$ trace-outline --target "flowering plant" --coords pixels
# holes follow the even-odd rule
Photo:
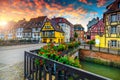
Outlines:
[[[56,46],[52,43],[50,44],[48,44],[44,46],[41,48],[40,49],[38,55],[40,56],[44,56],[42,57],[47,58],[58,61],[64,64],[66,64],[77,67],[81,67],[79,63],[79,60],[77,59],[74,60],[73,58],[69,58],[68,56],[61,56],[63,50],[65,50],[65,48],[68,48],[68,44],[63,43],[65,44],[61,44],[57,46]],[[45,64],[45,61],[41,60],[36,60],[35,62],[40,65],[41,65]],[[78,46],[78,43],[77,42],[75,43],[74,44],[73,42],[69,44],[73,46],[74,45]]]

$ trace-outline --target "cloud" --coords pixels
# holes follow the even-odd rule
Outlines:
[[[105,5],[107,1],[105,0],[97,0],[97,6],[100,7]]]
[[[86,4],[91,5],[92,5],[92,2],[88,2],[87,0],[80,0],[78,1]]]
[[[0,10],[1,8],[0,15],[2,15],[2,19],[5,18],[3,19],[10,20],[14,20],[16,21],[23,18],[27,18],[27,20],[28,20],[33,17],[42,16],[46,15],[47,16],[50,18],[52,18],[54,16],[64,16],[64,14],[69,15],[75,16],[79,17],[79,14],[86,14],[87,12],[87,11],[80,7],[81,8],[74,9],[74,5],[71,4],[66,7],[59,4],[52,3],[50,4],[46,2],[43,0],[35,0],[32,2],[31,2],[28,0],[22,1],[24,0],[11,0],[11,2],[8,0],[4,0],[6,1],[1,1],[0,4],[1,2]],[[8,16],[9,14],[9,18]]]
[[[87,4],[89,2],[86,0],[79,0],[79,1]]]
[[[85,17],[88,15],[88,11],[81,7],[76,8],[75,10],[74,5],[75,4],[70,4],[67,6],[63,6],[59,4],[52,3],[50,4],[46,2],[43,0],[35,0],[31,2],[30,0],[11,0],[11,2],[8,0],[3,1],[3,0],[2,1],[0,0],[0,6],[1,4],[0,9],[1,9],[0,12],[0,17],[1,17],[0,19],[8,21],[12,20],[17,21],[22,19],[25,18],[28,20],[30,20],[30,18],[32,18],[40,16],[48,16],[48,18],[53,18],[54,16],[57,17],[64,17],[68,19],[71,23],[76,24],[81,24],[85,27],[87,23],[89,20],[90,19]],[[84,2],[84,3],[88,3],[89,2],[85,2],[88,0],[80,0]],[[94,12],[90,14],[97,14],[95,13]]]

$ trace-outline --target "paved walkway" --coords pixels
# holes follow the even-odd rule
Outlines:
[[[0,50],[4,50],[15,49],[20,48],[24,48],[32,46],[44,45],[46,43],[41,43],[37,44],[23,44],[25,45],[21,44],[23,45],[18,45],[6,46],[0,46]]]
[[[0,80],[23,80],[25,78],[23,77],[24,73],[23,75],[24,70],[23,66],[23,62],[19,62],[21,63],[14,64],[16,65],[8,66],[0,70]]]
[[[39,43],[41,44],[33,44],[21,45],[7,46],[0,46],[0,80],[24,80],[23,78],[24,66],[23,68],[24,56],[24,51],[35,50],[33,49],[38,49],[44,45],[46,44],[43,43]]]

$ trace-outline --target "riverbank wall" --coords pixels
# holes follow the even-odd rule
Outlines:
[[[96,64],[101,64],[114,67],[120,68],[120,55],[116,55],[102,52],[90,51],[91,50],[80,49],[79,52],[79,56],[80,60],[84,60],[89,62],[98,63]]]

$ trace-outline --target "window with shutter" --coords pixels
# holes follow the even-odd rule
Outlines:
[[[111,33],[114,34],[117,32],[117,26],[111,26]]]
[[[118,46],[117,45],[117,40],[112,40],[111,42],[111,46],[114,47]]]

